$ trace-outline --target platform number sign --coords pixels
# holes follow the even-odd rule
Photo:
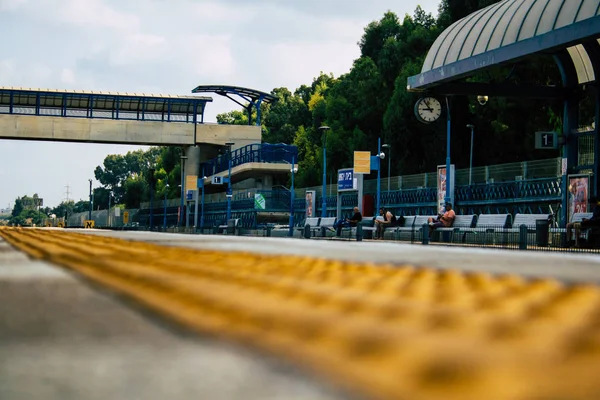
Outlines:
[[[558,134],[555,132],[536,132],[535,139],[535,149],[558,149]]]
[[[338,191],[351,190],[356,190],[354,176],[354,172],[352,168],[344,169],[338,170]]]

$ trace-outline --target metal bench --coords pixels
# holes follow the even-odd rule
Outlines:
[[[527,244],[531,243],[535,243],[538,245],[543,246],[547,245],[547,236],[545,241],[537,237],[536,226],[538,220],[546,221],[550,222],[552,219],[552,214],[529,214],[517,213],[514,218],[511,228],[500,230],[497,229],[494,233],[498,234],[499,232],[503,233],[501,240],[501,244],[514,243],[519,243],[520,248],[526,248]],[[521,236],[521,229],[522,225],[526,227],[527,234],[525,238]]]
[[[327,232],[329,228],[333,229],[333,226],[336,220],[336,217],[326,217],[321,219],[319,224],[319,228],[321,232],[321,237],[325,237],[327,236]]]
[[[550,242],[554,245],[562,247],[566,246],[568,240],[573,240],[570,238],[566,238],[566,228],[550,228]],[[575,213],[573,214],[570,222],[580,222],[584,219],[590,219],[594,214],[590,212],[588,213]],[[586,229],[581,231],[581,235],[587,239],[588,231],[590,230]]]
[[[226,224],[220,225],[218,226],[219,231],[225,234],[230,235],[238,235],[240,234],[239,229],[240,219],[229,219]]]
[[[321,218],[319,217],[307,217],[304,222],[303,226],[296,228],[297,230],[301,231],[303,237],[308,238],[314,236],[314,232],[319,229],[318,228]]]
[[[435,229],[433,233],[437,238],[441,239],[440,241],[448,242],[452,242],[454,237],[454,233],[460,233],[462,229],[469,229],[474,228],[477,220],[477,215],[456,215],[454,219],[453,223],[451,227],[440,227]],[[464,241],[464,234],[463,236],[463,243]]]
[[[384,232],[384,238],[386,238],[386,236],[390,239],[398,240],[399,236],[399,228],[409,228],[412,230],[413,228],[416,216],[404,216],[404,222],[401,226],[399,225],[394,226],[386,228]]]
[[[510,228],[512,224],[512,214],[480,214],[477,218],[475,227],[471,228],[462,228],[460,232],[464,232],[463,239],[463,243],[484,244],[495,244],[496,235],[494,233],[498,230],[502,230]]]
[[[428,218],[437,218],[437,216],[415,216],[414,220],[412,225],[410,227],[405,221],[405,226],[395,228],[397,240],[406,240],[412,242],[416,240],[421,241],[423,237],[423,225],[428,224]],[[421,237],[416,237],[418,233]]]

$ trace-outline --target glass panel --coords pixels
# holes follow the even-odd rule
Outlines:
[[[465,42],[467,35],[471,33],[473,26],[479,19],[484,13],[484,9],[472,14],[472,15],[465,17],[462,24],[459,28],[454,37],[450,46],[446,52],[446,57],[444,61],[444,65],[454,62],[459,60],[459,55],[462,47]],[[478,32],[473,32],[474,35],[480,33]]]
[[[511,20],[511,18],[517,10],[520,5],[523,1],[518,1],[516,2],[511,2],[506,12],[503,16],[499,18],[495,29],[488,46],[488,51],[501,47],[501,42]]]
[[[503,40],[502,45],[503,46],[517,42],[517,36],[527,14],[535,0],[524,0],[516,10],[512,19],[508,26]]]
[[[566,2],[561,10],[554,28],[555,29],[573,24],[575,22],[576,14],[578,10],[582,0],[570,0],[568,6]]]
[[[585,49],[582,45],[576,45],[578,46],[573,46],[567,49],[570,55],[575,67],[578,77],[579,83],[584,83],[589,82],[594,80],[594,73],[592,65],[588,55]]]
[[[548,32],[554,29],[554,25],[556,17],[562,4],[563,4],[564,0],[550,0],[544,12],[541,17],[539,26],[537,30],[536,35],[540,35]]]
[[[547,3],[547,0],[541,1],[536,1],[531,9],[528,14],[524,22],[519,35],[517,39],[518,41],[530,38],[535,36],[535,31],[542,14]]]
[[[598,0],[584,0],[576,19],[576,22],[583,21],[581,20],[587,19],[596,15],[596,11],[598,7]]]

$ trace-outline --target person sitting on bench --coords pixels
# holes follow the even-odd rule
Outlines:
[[[341,236],[341,231],[343,227],[356,227],[358,223],[362,221],[362,216],[360,212],[358,207],[354,207],[353,212],[354,212],[353,216],[349,219],[347,218],[338,220],[333,224],[333,228],[335,228],[337,236]]]
[[[451,227],[453,223],[456,216],[455,212],[452,209],[452,204],[446,202],[445,207],[445,212],[439,215],[437,219],[431,218],[431,216],[428,220],[429,226],[429,236],[431,237],[435,229],[441,227]]]
[[[584,218],[581,222],[572,222],[567,224],[566,227],[567,240],[569,240],[568,245],[572,247],[573,243],[571,239],[573,230],[575,231],[575,241],[574,243],[575,247],[581,247],[580,238],[580,231],[596,227],[600,227],[600,198],[593,196],[589,198],[589,204],[594,204],[593,216],[589,219]]]
[[[387,211],[382,207],[379,211],[379,215],[383,217],[383,219],[375,219],[376,230],[376,234],[374,239],[378,239],[383,240],[384,238],[384,231],[387,226],[392,226],[396,221],[396,217],[388,209]]]

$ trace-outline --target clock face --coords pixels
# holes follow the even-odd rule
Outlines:
[[[415,113],[418,119],[422,122],[426,123],[430,123],[436,121],[441,115],[442,111],[442,107],[440,102],[436,98],[430,97],[425,97],[420,99],[419,99],[415,105]]]

